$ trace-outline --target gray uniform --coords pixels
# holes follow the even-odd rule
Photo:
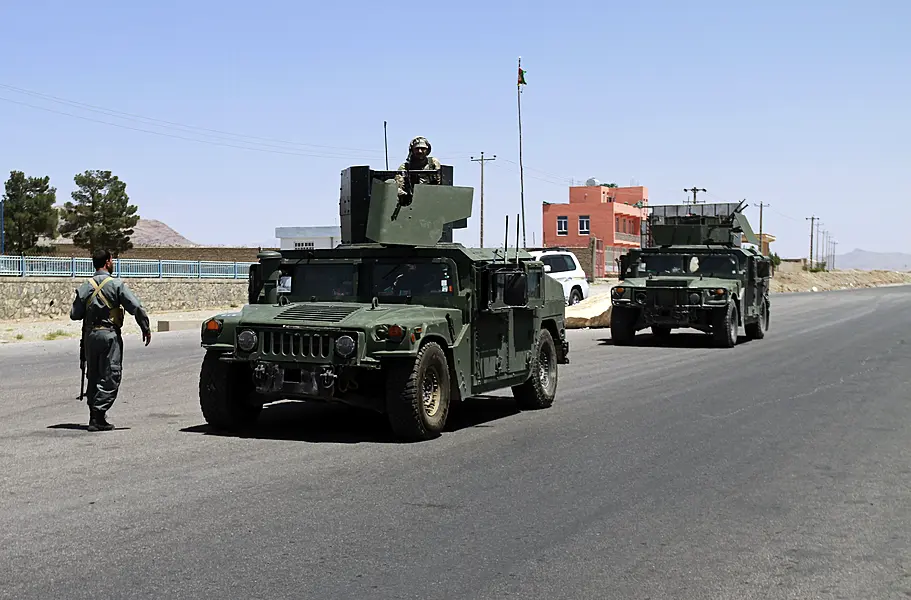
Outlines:
[[[140,301],[122,280],[113,277],[105,269],[99,269],[90,280],[85,282],[77,289],[70,315],[71,320],[83,320],[83,335],[85,346],[87,389],[87,402],[92,414],[104,415],[116,399],[121,382],[123,347],[121,328],[123,324],[123,310],[134,316],[143,333],[150,333],[149,318]]]

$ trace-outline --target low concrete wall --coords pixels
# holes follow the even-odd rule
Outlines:
[[[240,306],[246,302],[248,280],[152,279],[129,278],[123,279],[139,298],[148,311],[155,312],[197,310],[235,305]],[[88,278],[40,278],[2,277],[0,281],[0,320],[55,318],[68,315],[73,301],[75,289]]]

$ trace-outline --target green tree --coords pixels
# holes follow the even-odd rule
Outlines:
[[[137,206],[129,204],[129,197],[126,192],[126,184],[109,171],[88,170],[81,174],[77,174],[74,179],[78,189],[70,193],[75,202],[67,202],[64,207],[64,221],[60,228],[60,233],[71,237],[76,246],[92,251],[100,248],[109,250],[113,253],[120,253],[133,247],[130,237],[134,232],[133,227],[138,223]]]
[[[50,186],[49,177],[27,177],[22,171],[11,171],[9,179],[5,182],[3,227],[5,236],[4,243],[4,252],[12,254],[21,254],[35,249],[40,236],[53,238],[57,237],[58,212],[54,205],[56,198],[56,189]]]

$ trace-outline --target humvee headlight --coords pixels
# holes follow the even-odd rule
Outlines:
[[[355,340],[350,335],[342,335],[336,339],[335,350],[342,358],[348,358],[354,353],[356,346]]]
[[[243,330],[238,334],[237,339],[238,347],[245,352],[250,352],[256,347],[257,341],[257,337],[256,333],[250,330]]]
[[[640,291],[635,294],[635,298],[638,303],[643,304],[646,302],[647,297],[645,292],[641,291]]]
[[[387,340],[394,342],[399,342],[403,340],[405,335],[404,328],[400,326],[396,325],[392,325],[388,327],[387,334]]]
[[[691,292],[689,295],[689,299],[691,304],[700,304],[701,298],[701,294],[697,292]]]

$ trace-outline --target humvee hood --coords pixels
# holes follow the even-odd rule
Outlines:
[[[355,327],[361,324],[374,324],[425,318],[439,313],[441,317],[452,309],[425,306],[418,304],[401,305],[397,304],[380,304],[374,308],[368,303],[297,302],[284,305],[248,305],[243,308],[239,323],[248,325],[299,324]]]

